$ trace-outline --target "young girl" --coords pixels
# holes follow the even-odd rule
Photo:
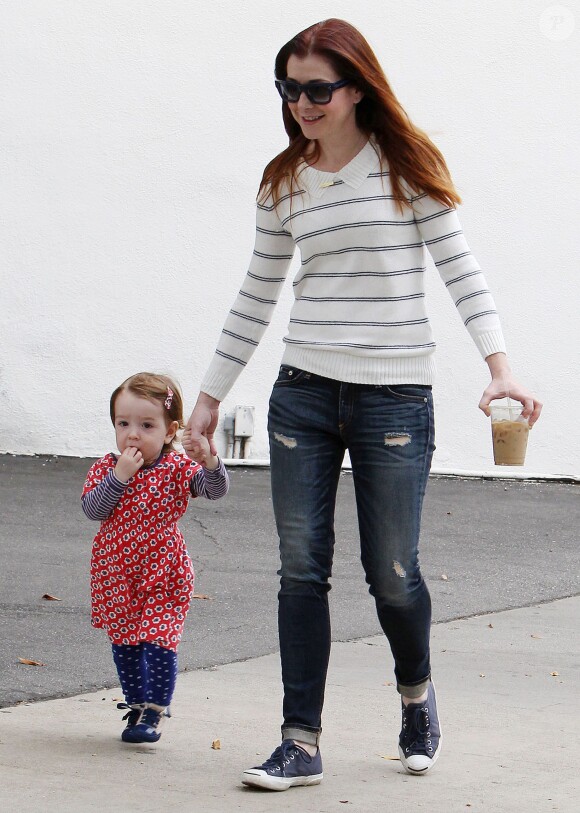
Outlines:
[[[101,527],[92,543],[91,574],[92,626],[106,629],[112,644],[113,656],[126,702],[117,706],[128,710],[122,740],[126,742],[156,742],[161,737],[160,722],[168,713],[177,675],[177,650],[193,592],[194,570],[177,522],[185,512],[190,495],[216,500],[228,493],[229,481],[224,465],[206,446],[203,467],[175,449],[173,444],[178,430],[183,427],[182,398],[176,384],[163,374],[139,373],[126,380],[113,393],[110,400],[110,414],[115,430],[119,456],[109,453],[95,463],[88,472],[82,495],[83,510],[89,519],[101,520]]]

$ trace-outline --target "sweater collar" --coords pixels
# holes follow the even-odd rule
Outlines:
[[[358,189],[364,182],[371,171],[377,168],[379,161],[377,150],[373,143],[373,139],[370,139],[354,158],[337,172],[327,172],[321,171],[303,162],[299,171],[299,183],[306,188],[310,195],[316,198],[322,197],[326,188],[331,186],[338,181],[341,181],[353,189]]]

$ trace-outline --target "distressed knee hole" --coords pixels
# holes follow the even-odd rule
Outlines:
[[[293,449],[297,447],[297,442],[295,438],[288,437],[284,435],[278,433],[274,433],[274,437],[276,441],[277,441],[289,449]]]
[[[411,443],[411,435],[407,433],[386,433],[384,438],[384,442],[386,446],[405,446]]]
[[[402,565],[397,561],[395,560],[393,563],[393,569],[396,575],[402,578],[406,577],[406,572]]]

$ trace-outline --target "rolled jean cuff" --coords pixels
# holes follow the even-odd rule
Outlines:
[[[410,685],[397,684],[397,691],[403,696],[413,699],[417,698],[424,694],[428,689],[430,681],[430,676],[429,676],[418,684]]]
[[[321,730],[307,729],[296,727],[286,727],[282,726],[282,739],[284,740],[289,739],[306,743],[310,745],[318,746],[321,734]]]

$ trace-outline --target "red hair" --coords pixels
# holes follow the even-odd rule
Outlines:
[[[356,106],[356,121],[358,128],[369,136],[373,135],[380,149],[382,159],[388,163],[393,193],[401,209],[409,203],[401,182],[403,178],[416,193],[424,192],[444,205],[453,206],[461,200],[455,189],[443,155],[424,132],[412,123],[392,90],[376,57],[367,41],[357,29],[343,20],[332,18],[313,25],[298,34],[281,48],[275,60],[275,75],[277,79],[286,79],[288,58],[293,55],[301,59],[315,53],[328,61],[340,78],[351,79],[364,96]],[[282,110],[284,125],[290,140],[290,145],[266,166],[258,194],[265,198],[270,189],[275,202],[280,196],[282,187],[290,178],[290,187],[297,182],[297,167],[310,149],[309,162],[315,164],[321,154],[318,142],[311,143],[303,134],[299,125],[292,115],[287,102],[283,101]]]

